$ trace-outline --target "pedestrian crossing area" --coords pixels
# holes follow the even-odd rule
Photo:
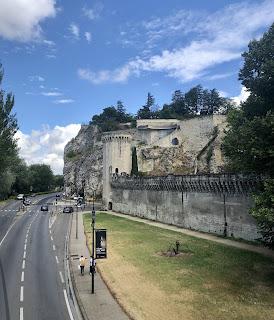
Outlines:
[[[16,212],[19,210],[15,209],[3,209],[1,210],[0,208],[0,213],[5,212]]]

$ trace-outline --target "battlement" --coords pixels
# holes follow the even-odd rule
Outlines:
[[[264,177],[253,175],[218,174],[202,175],[173,175],[153,177],[139,177],[122,174],[121,175],[113,174],[111,181],[111,187],[119,189],[142,190],[166,191],[212,193],[219,194],[246,194],[251,193],[258,189],[262,184]]]
[[[107,132],[103,134],[101,139],[103,143],[110,142],[114,142],[112,141],[119,142],[131,142],[132,138],[133,137],[129,134],[123,131],[117,131],[113,132]]]

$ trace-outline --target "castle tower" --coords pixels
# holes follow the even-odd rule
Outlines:
[[[119,174],[123,172],[130,174],[132,165],[131,144],[132,139],[131,135],[125,132],[109,132],[102,135],[103,149],[103,204],[110,209],[112,208],[111,193],[111,186],[110,184],[112,175],[115,173]]]

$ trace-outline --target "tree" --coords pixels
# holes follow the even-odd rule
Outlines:
[[[139,109],[137,113],[137,117],[140,119],[150,119],[154,117],[153,112],[152,113],[151,109],[154,105],[155,101],[154,97],[148,92],[146,104],[143,107]]]
[[[4,72],[1,63],[0,66],[0,179],[2,186],[0,189],[0,198],[4,198],[10,193],[10,189],[12,184],[14,180],[14,176],[11,170],[12,166],[14,162],[17,157],[17,145],[14,136],[18,128],[17,123],[16,117],[12,113],[14,105],[14,97],[10,92],[5,96],[5,91],[1,89]]]
[[[263,100],[268,107],[264,114],[271,108],[273,111],[274,99],[274,30],[274,22],[269,30],[264,33],[263,37],[259,40],[254,40],[249,43],[248,47],[248,51],[243,53],[242,55],[244,58],[244,63],[243,67],[240,71],[239,78],[242,82],[242,83],[249,91],[253,96],[263,99]]]
[[[244,60],[244,64],[239,74],[239,78],[244,86],[249,90],[250,95],[246,101],[241,105],[241,109],[230,112],[228,118],[228,129],[223,144],[224,153],[228,159],[230,167],[238,171],[253,171],[267,175],[271,178],[264,184],[264,188],[255,197],[255,206],[251,211],[252,215],[256,218],[261,229],[262,236],[265,244],[273,248],[274,239],[273,234],[274,211],[269,208],[273,206],[274,178],[274,149],[273,145],[274,137],[274,115],[273,111],[274,101],[274,23],[261,39],[251,41],[248,47],[248,51],[243,53]]]
[[[185,94],[185,102],[188,109],[191,114],[198,114],[202,109],[203,104],[202,103],[202,99],[203,89],[201,85],[197,85],[197,86],[191,89],[187,92]]]
[[[263,191],[255,196],[255,206],[251,210],[252,215],[256,218],[262,235],[262,239],[266,246],[271,247],[269,248],[274,249],[274,179],[270,179],[265,181]]]
[[[32,186],[34,192],[42,192],[51,190],[51,189],[54,185],[54,177],[53,173],[51,169],[48,165],[42,164],[34,164],[29,167],[30,175],[31,186]]]
[[[188,109],[185,102],[185,98],[183,93],[179,90],[175,90],[172,96],[172,101],[171,108],[173,112],[171,112],[179,116],[183,116],[187,114],[188,114]]]

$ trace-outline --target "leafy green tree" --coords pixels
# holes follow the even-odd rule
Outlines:
[[[264,183],[264,187],[262,192],[256,195],[255,196],[255,205],[251,211],[252,215],[256,218],[261,232],[264,244],[274,250],[274,179],[269,179]]]
[[[228,163],[231,171],[244,172],[255,172],[259,174],[274,174],[274,143],[273,145],[274,137],[274,115],[270,113],[264,117],[255,117],[250,120],[243,116],[243,110],[233,110],[228,116],[229,130],[226,135],[223,142],[223,148],[228,159]]]
[[[54,176],[50,166],[43,164],[34,164],[29,167],[30,175],[31,186],[32,186],[34,192],[41,192],[48,191],[52,189],[54,185]]]
[[[252,96],[262,99],[264,103],[266,108],[261,108],[261,115],[266,114],[269,109],[273,110],[274,100],[274,31],[274,22],[269,30],[265,32],[262,38],[258,40],[254,40],[249,43],[248,47],[248,51],[243,53],[244,63],[243,67],[240,71],[239,78],[244,86],[248,89]]]
[[[155,103],[155,99],[154,99],[153,95],[152,95],[148,92],[146,104],[141,108],[139,109],[137,113],[137,117],[140,119],[150,119],[154,117],[152,110],[151,110]]]
[[[191,89],[187,92],[185,94],[185,102],[188,109],[191,114],[198,114],[202,109],[203,105],[202,100],[203,102],[203,89],[201,85],[197,85],[197,86]]]
[[[273,111],[274,101],[274,27],[274,23],[261,39],[251,41],[248,47],[248,51],[243,53],[244,61],[243,67],[240,71],[239,78],[244,86],[249,90],[250,95],[246,101],[241,105],[241,109],[230,112],[228,118],[228,129],[223,144],[224,153],[228,159],[230,167],[240,171],[254,171],[260,174],[262,173],[269,176],[270,180],[266,182],[262,191],[255,196],[255,206],[251,212],[258,222],[260,227],[265,244],[273,248],[274,239],[273,232],[273,228],[274,214],[273,209],[274,175],[274,149],[273,145],[274,137],[274,115]]]
[[[1,63],[0,65],[0,185],[3,184],[0,188],[0,198],[4,198],[10,193],[10,189],[12,184],[14,180],[14,175],[11,169],[15,159],[17,158],[17,145],[14,136],[18,128],[16,118],[14,114],[12,113],[14,105],[14,97],[10,92],[6,95],[4,90],[1,87],[4,73]]]
[[[12,191],[16,193],[29,193],[31,190],[31,184],[29,168],[23,160],[18,158],[13,170],[15,174],[15,180],[12,186]]]

